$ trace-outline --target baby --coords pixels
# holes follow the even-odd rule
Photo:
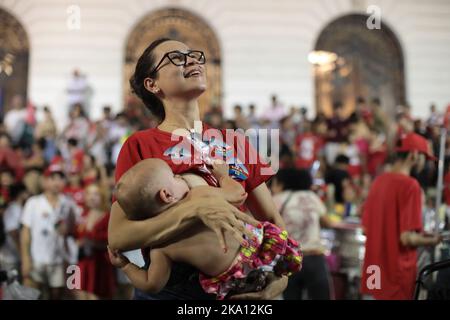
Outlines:
[[[263,222],[258,228],[246,223],[246,228],[250,230],[254,237],[246,237],[246,245],[242,246],[229,232],[225,232],[225,238],[229,248],[224,252],[214,231],[200,224],[179,235],[176,241],[164,247],[151,249],[149,255],[151,263],[148,270],[140,269],[118,252],[108,251],[113,265],[122,269],[136,288],[155,294],[165,287],[170,275],[172,262],[188,263],[200,271],[200,284],[207,293],[215,294],[219,300],[235,294],[260,291],[265,287],[268,279],[274,275],[288,275],[301,269],[302,256],[299,252],[298,244],[287,236],[287,232],[268,222]],[[116,198],[130,220],[146,219],[159,214],[182,199],[194,188],[203,193],[219,195],[229,202],[236,206],[242,205],[247,196],[242,186],[228,175],[228,164],[213,163],[212,175],[218,180],[219,187],[209,187],[202,178],[194,174],[174,175],[167,163],[160,159],[153,158],[140,161],[123,175],[117,185]]]

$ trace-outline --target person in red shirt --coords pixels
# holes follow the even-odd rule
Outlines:
[[[444,201],[448,207],[449,206],[450,206],[450,167],[446,169],[447,172],[444,177],[444,188],[443,193],[444,197]]]
[[[230,173],[244,188],[248,194],[246,206],[256,218],[271,222],[283,228],[284,223],[274,204],[269,191],[265,183],[273,174],[268,165],[261,162],[255,151],[247,140],[237,138],[238,143],[219,137],[226,132],[204,126],[200,120],[198,98],[206,89],[205,65],[206,60],[203,52],[191,49],[182,42],[165,39],[159,39],[150,44],[138,60],[134,74],[130,81],[134,92],[139,96],[146,106],[161,121],[156,128],[139,131],[130,136],[124,144],[118,157],[116,171],[116,183],[126,171],[141,160],[149,158],[160,158],[167,162],[175,174],[179,174],[194,169],[202,173],[207,182],[213,184],[207,165],[208,157],[216,155],[239,159],[243,149],[249,157],[230,163]],[[243,222],[257,226],[258,222],[219,197],[201,197],[193,191],[184,199],[155,217],[140,221],[129,221],[117,201],[112,204],[108,236],[109,245],[112,250],[130,250],[140,248],[152,248],[175,242],[181,233],[197,223],[203,223],[217,233],[223,247],[226,248],[224,233],[229,231],[243,244],[242,234],[248,234]],[[155,295],[147,295],[136,290],[135,299],[212,299],[201,288],[198,280],[199,272],[186,264],[175,264],[172,269],[171,277],[163,290]],[[263,291],[234,296],[241,299],[270,299],[279,295],[287,287],[287,277],[275,278]],[[250,159],[253,154],[255,162],[244,161]],[[183,141],[191,142],[186,145]]]
[[[76,233],[79,250],[79,259],[78,264],[81,276],[80,290],[76,292],[76,297],[80,300],[112,299],[114,294],[116,285],[114,268],[109,262],[107,254],[107,236],[109,216],[109,212],[107,212],[107,200],[106,196],[102,191],[99,185],[92,184],[85,188],[86,207],[78,224]]]
[[[362,224],[366,235],[365,254],[361,284],[361,292],[371,296],[376,299],[389,300],[399,300],[412,299],[417,271],[417,246],[434,245],[439,243],[441,239],[438,235],[427,235],[422,233],[422,193],[418,182],[410,176],[411,169],[415,166],[419,168],[424,166],[425,157],[435,159],[432,155],[427,140],[417,134],[411,133],[404,136],[400,141],[400,146],[396,148],[396,158],[391,171],[380,175],[373,182],[363,209]]]
[[[297,136],[296,138],[294,150],[296,157],[296,168],[310,170],[314,162],[319,159],[320,153],[324,145],[324,140],[321,136],[317,134],[315,127],[319,124],[313,124],[305,123],[304,127],[305,131]]]
[[[68,182],[66,185],[63,190],[63,193],[71,197],[80,208],[84,208],[84,189],[81,182],[80,172],[79,172],[75,170],[72,170],[67,174]]]

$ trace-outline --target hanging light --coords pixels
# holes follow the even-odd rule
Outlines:
[[[7,53],[0,61],[0,74],[4,72],[7,76],[11,76],[11,73],[12,75],[14,68],[13,70],[14,55]]]

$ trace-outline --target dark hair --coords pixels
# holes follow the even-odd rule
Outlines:
[[[172,39],[166,38],[162,38],[154,41],[147,47],[139,58],[135,68],[135,72],[130,79],[130,84],[133,93],[139,97],[145,105],[148,110],[161,121],[165,119],[165,113],[162,101],[154,94],[146,89],[144,85],[144,80],[149,77],[153,79],[157,79],[157,73],[152,74],[150,73],[154,67],[155,63],[155,57],[152,51],[159,45],[167,41],[172,41]]]
[[[405,161],[408,156],[411,153],[409,152],[399,151],[401,152],[395,152],[392,158],[393,163],[394,162],[401,161]]]
[[[339,154],[335,159],[335,164],[347,164],[347,166],[350,162],[350,161],[349,157],[343,154]]]
[[[126,113],[124,112],[120,112],[116,114],[115,119],[116,120],[120,118],[125,118],[128,122],[128,118]]]
[[[285,116],[279,120],[279,124],[282,125],[284,125],[287,121],[291,119],[292,118],[288,115],[289,116]]]
[[[78,144],[78,140],[75,138],[69,138],[67,141],[68,145],[71,146],[76,147]]]
[[[8,166],[3,166],[3,164],[0,168],[0,175],[5,174],[3,173],[7,173],[13,176],[14,178],[16,174],[16,173],[14,169]]]
[[[360,96],[356,99],[357,104],[358,103],[365,103],[366,102],[364,98]]]
[[[35,142],[36,146],[37,144],[38,146],[41,150],[44,150],[46,148],[47,144],[47,142],[45,138],[42,137],[40,138],[36,141]]]
[[[98,167],[96,165],[96,158],[93,154],[89,153],[84,154],[89,158],[92,163],[94,167]]]
[[[396,151],[392,156],[392,161],[393,163],[399,161],[405,161],[408,156],[410,152],[408,151]],[[398,148],[401,147],[401,139],[398,139],[396,142],[395,146]]]
[[[79,116],[83,118],[87,118],[87,116],[84,110],[84,108],[83,104],[77,102],[73,104],[70,112],[71,112],[75,109],[79,109],[80,113],[80,115]]]
[[[302,191],[310,190],[313,183],[312,176],[308,170],[300,170],[293,168],[285,168],[278,171],[276,178],[283,186],[283,190]]]
[[[372,99],[372,104],[380,105],[381,103],[380,99],[376,97]]]
[[[333,103],[333,109],[335,110],[342,109],[343,107],[343,106],[342,102],[338,101],[337,101]]]
[[[24,184],[22,183],[18,183],[10,186],[9,191],[9,196],[11,200],[16,200],[18,197],[22,192],[26,192],[27,190]]]

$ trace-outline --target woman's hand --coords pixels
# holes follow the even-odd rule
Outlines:
[[[238,207],[244,204],[248,196],[248,195],[246,192],[242,193],[234,191],[230,192],[226,192],[225,195],[225,200],[226,200],[231,204],[234,206]]]
[[[286,288],[288,283],[288,277],[286,276],[278,277],[272,274],[269,274],[268,279],[268,283],[264,290],[256,292],[234,295],[229,298],[231,300],[272,300],[282,294]]]
[[[180,233],[197,224],[199,220],[216,233],[223,248],[227,248],[224,235],[224,231],[229,231],[242,245],[246,245],[246,241],[243,238],[243,233],[252,236],[243,223],[248,223],[255,226],[259,226],[259,222],[250,216],[240,211],[228,202],[222,197],[210,194],[202,195],[200,186],[191,190],[186,197],[175,205],[156,216],[145,220],[134,221],[128,220],[126,214],[116,201],[112,205],[108,231],[108,240],[109,246],[113,249],[118,249],[125,251],[146,247],[155,248],[161,246],[166,246],[176,240]],[[196,190],[200,188],[200,192]]]
[[[252,217],[242,212],[226,201],[223,197],[217,196],[195,197],[195,189],[190,191],[192,200],[201,204],[196,211],[196,217],[204,223],[204,225],[211,229],[215,232],[224,251],[228,250],[224,234],[226,230],[231,233],[241,245],[245,246],[248,245],[247,241],[243,238],[244,233],[248,237],[253,237],[254,235],[246,228],[244,223],[250,224],[256,227],[260,227],[260,223]]]

